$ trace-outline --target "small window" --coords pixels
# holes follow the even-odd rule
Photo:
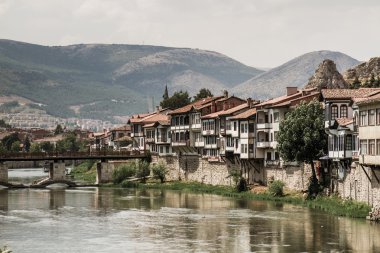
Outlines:
[[[340,110],[340,117],[342,118],[346,118],[348,117],[348,113],[347,106],[345,105],[341,105]]]
[[[333,105],[332,107],[331,105],[331,120],[336,120],[334,119],[338,118],[338,109],[337,105]]]
[[[368,154],[371,155],[375,155],[375,141],[376,140],[372,139],[368,141]]]
[[[367,140],[360,140],[360,154],[364,154],[363,155],[367,154]]]
[[[375,125],[375,110],[373,109],[371,110],[369,110],[368,113],[368,125],[372,126]]]
[[[360,111],[359,113],[360,123],[359,121],[360,126],[367,126],[367,111]]]

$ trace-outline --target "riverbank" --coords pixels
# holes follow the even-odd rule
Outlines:
[[[251,191],[243,192],[238,192],[235,188],[226,186],[216,186],[193,182],[187,182],[175,181],[161,184],[157,182],[149,182],[145,184],[121,184],[120,187],[130,188],[133,187],[141,189],[153,189],[174,190],[191,192],[196,193],[201,193],[212,194],[236,198],[255,200],[274,201],[272,202],[287,203],[322,210],[328,213],[339,216],[344,216],[354,218],[366,218],[371,209],[367,204],[350,200],[343,200],[336,196],[319,196],[312,200],[306,200],[299,194],[294,192],[288,193],[281,197],[275,197],[266,192],[260,193],[255,193]]]

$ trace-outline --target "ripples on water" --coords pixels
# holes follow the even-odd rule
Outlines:
[[[378,225],[370,225],[365,221],[335,217],[316,211],[290,205],[257,201],[236,200],[213,195],[184,193],[173,191],[149,190],[140,191],[130,190],[85,188],[87,189],[13,190],[0,190],[0,245],[7,245],[15,252],[188,252],[339,252],[343,251],[366,252],[380,252],[380,240],[377,240],[380,230]]]

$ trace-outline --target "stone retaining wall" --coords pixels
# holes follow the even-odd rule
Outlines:
[[[0,182],[4,182],[7,183],[8,181],[8,168],[6,164],[2,163],[0,163]]]

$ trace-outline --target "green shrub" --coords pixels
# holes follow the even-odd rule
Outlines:
[[[136,177],[141,178],[142,183],[143,182],[146,182],[146,178],[150,175],[150,167],[148,162],[144,161],[139,161],[135,163],[136,173]]]
[[[240,177],[240,179],[236,187],[237,191],[240,192],[247,191],[248,189],[248,187],[246,179],[244,177]]]
[[[121,187],[126,188],[138,188],[139,186],[139,182],[125,180],[121,183]]]
[[[152,170],[154,178],[159,179],[162,184],[165,180],[167,172],[167,170],[166,166],[162,163],[159,163],[152,166]]]
[[[283,190],[284,184],[285,186],[284,182],[283,182],[279,180],[275,180],[269,185],[268,192],[273,196],[282,196],[284,195]]]
[[[120,167],[114,170],[112,175],[113,181],[114,184],[118,184],[124,181],[124,180],[133,176],[136,174],[136,168],[135,164],[127,164],[127,165]]]

